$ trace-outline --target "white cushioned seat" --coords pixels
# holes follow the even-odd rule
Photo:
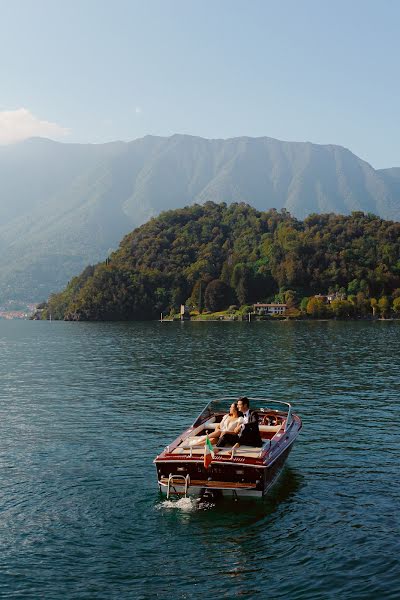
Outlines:
[[[259,425],[259,431],[262,432],[276,432],[280,430],[282,426],[281,424],[273,426],[265,425]]]
[[[217,425],[217,423],[213,422],[210,420],[205,423],[203,427],[204,430],[208,429],[212,429],[215,430]]]

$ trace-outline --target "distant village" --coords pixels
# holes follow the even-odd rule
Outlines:
[[[18,319],[29,319],[35,310],[37,304],[33,303],[29,303],[25,304],[19,301],[15,300],[10,300],[0,306],[0,319],[5,319],[9,320]]]

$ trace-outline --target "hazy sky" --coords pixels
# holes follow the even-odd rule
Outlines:
[[[400,1],[394,0],[174,0],[67,0],[0,0],[0,144],[35,134],[73,142],[103,142],[117,139],[130,140],[147,134],[162,135],[185,133],[207,137],[268,136],[280,139],[340,144],[347,147],[376,167],[400,166],[399,126],[400,88]]]

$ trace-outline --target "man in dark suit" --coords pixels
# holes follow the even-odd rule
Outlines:
[[[259,447],[262,446],[262,442],[258,425],[258,413],[249,409],[249,398],[243,397],[238,399],[238,410],[243,414],[243,423],[237,426],[233,433],[225,433],[221,435],[216,446],[218,447],[222,447],[226,445],[237,445],[235,446],[246,445]]]

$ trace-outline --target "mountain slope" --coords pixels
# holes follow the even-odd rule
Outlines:
[[[210,140],[184,135],[175,135],[168,138],[150,136],[127,143],[120,142],[98,145],[64,144],[41,139],[32,139],[15,145],[0,147],[0,249],[3,259],[0,269],[0,298],[15,297],[30,299],[39,299],[60,288],[87,264],[101,260],[116,246],[123,235],[163,210],[211,200],[217,202],[250,202],[256,209],[284,208],[300,219],[313,212],[349,213],[354,210],[371,212],[388,219],[400,220],[400,181],[395,169],[377,171],[349,151],[339,146],[294,142],[283,142],[269,138],[238,138],[226,140]]]

